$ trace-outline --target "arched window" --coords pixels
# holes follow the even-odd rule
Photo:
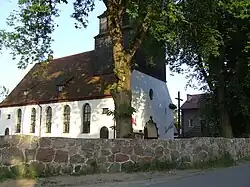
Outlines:
[[[20,133],[21,131],[21,125],[22,115],[22,111],[23,110],[19,109],[17,111],[17,120],[16,129],[16,133]]]
[[[47,107],[46,112],[46,133],[51,133],[52,118],[52,109],[49,105],[49,107]]]
[[[103,126],[100,130],[100,138],[107,139],[109,138],[109,132],[108,128],[104,126],[104,128]]]
[[[90,133],[90,126],[91,112],[91,108],[89,104],[88,103],[84,105],[83,108],[83,133]]]
[[[36,119],[36,109],[34,108],[32,108],[31,113],[31,120],[30,133],[35,133]]]
[[[63,131],[65,133],[69,133],[70,125],[70,108],[67,104],[66,106],[64,106],[63,121],[63,126],[64,124]]]

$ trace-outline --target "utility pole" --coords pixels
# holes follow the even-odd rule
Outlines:
[[[178,109],[178,130],[177,128],[178,132],[179,137],[180,135],[180,129],[181,125],[180,118],[180,101],[182,101],[184,100],[180,98],[180,91],[178,91],[178,96],[179,97],[175,98],[178,102],[178,106],[177,111]]]

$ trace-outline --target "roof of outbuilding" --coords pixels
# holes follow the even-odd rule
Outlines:
[[[15,106],[22,105],[54,102],[72,100],[79,100],[101,98],[111,95],[106,89],[108,85],[114,83],[116,79],[111,67],[104,67],[101,63],[103,59],[99,58],[95,51],[90,51],[61,58],[55,59],[49,62],[37,63],[33,67],[0,105],[0,107]],[[57,90],[61,85],[62,91]]]
[[[181,107],[182,110],[189,109],[199,109],[200,107],[202,96],[205,94],[193,94],[195,95],[190,95],[189,96],[188,95],[189,99],[187,99]]]

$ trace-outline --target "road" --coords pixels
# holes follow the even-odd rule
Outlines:
[[[144,181],[138,182],[127,182],[112,184],[94,185],[97,187],[250,187],[250,164],[244,164],[233,167],[220,169],[209,171],[199,174],[195,174],[195,175],[178,178],[169,179],[165,180],[163,179],[159,181],[149,182]]]

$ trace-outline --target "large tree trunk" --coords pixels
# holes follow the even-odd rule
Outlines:
[[[116,75],[117,79],[117,82],[114,89],[110,92],[114,100],[115,108],[115,117],[114,115],[116,122],[116,132],[117,138],[130,138],[133,136],[133,132],[131,118],[133,111],[131,105],[132,98],[131,85],[131,69],[130,65],[131,57],[126,54],[122,44],[118,43],[116,43],[113,47],[113,52],[115,67],[114,71]]]
[[[217,90],[217,96],[219,107],[219,117],[221,135],[224,137],[229,138],[233,137],[233,134],[232,129],[228,112],[226,107],[225,98],[226,97],[225,90],[225,83],[223,71],[221,71],[221,72],[218,76],[219,80],[219,84]]]
[[[133,131],[131,121],[131,116],[127,111],[131,105],[132,95],[130,90],[124,90],[117,92],[113,92],[112,95],[114,100],[115,106],[115,111],[116,129],[116,137],[119,138],[131,138],[133,135]]]

